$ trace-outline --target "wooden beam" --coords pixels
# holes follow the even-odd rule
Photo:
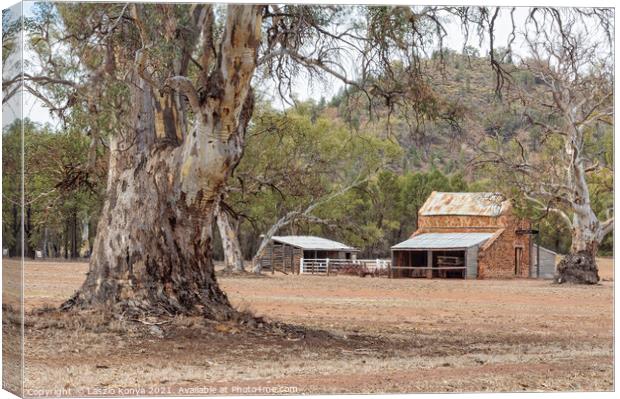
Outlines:
[[[433,264],[432,259],[432,252],[433,251],[429,250],[427,252],[427,269],[431,269],[426,272],[427,278],[431,278],[433,277],[432,272],[432,268]]]

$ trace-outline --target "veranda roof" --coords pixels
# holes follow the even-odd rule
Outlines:
[[[494,233],[425,233],[413,237],[396,245],[392,246],[392,249],[414,250],[419,249],[466,249],[483,243],[491,237]]]

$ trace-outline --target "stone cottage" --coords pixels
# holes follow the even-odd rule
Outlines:
[[[530,277],[532,262],[532,231],[530,222],[515,215],[511,202],[498,193],[459,193],[433,192],[420,209],[418,215],[418,228],[409,239],[392,247],[392,267],[390,273],[392,277],[413,277],[498,278]]]

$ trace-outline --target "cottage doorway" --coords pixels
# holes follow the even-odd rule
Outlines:
[[[515,259],[514,272],[515,276],[520,274],[519,273],[520,267],[522,259],[523,253],[523,248],[521,247],[516,247],[515,250]]]

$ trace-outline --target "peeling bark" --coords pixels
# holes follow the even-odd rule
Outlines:
[[[583,147],[584,128],[574,121],[579,118],[574,114],[578,111],[574,108],[566,116],[566,120],[570,122],[568,130],[570,134],[565,141],[565,150],[567,157],[570,161],[567,168],[567,180],[571,186],[573,195],[569,199],[573,214],[570,223],[572,240],[570,252],[561,262],[558,266],[555,278],[556,282],[561,283],[565,282],[587,284],[593,284],[599,281],[598,269],[596,263],[596,258],[598,247],[605,235],[604,231],[598,218],[592,208],[590,197],[590,191],[587,183],[584,162],[582,155]]]
[[[88,216],[82,220],[81,239],[81,244],[79,256],[84,258],[90,256],[90,242],[89,237],[90,239],[89,228],[89,221]]]
[[[245,272],[244,261],[238,237],[238,231],[231,223],[229,215],[219,206],[216,214],[217,224],[222,243],[225,261],[225,268],[230,271],[240,273]]]
[[[558,283],[595,284],[600,280],[596,263],[596,257],[599,243],[598,239],[600,230],[600,223],[591,208],[588,205],[587,209],[582,207],[581,211],[574,214],[572,226],[572,240],[570,253],[561,260],[557,267],[556,275],[554,281]]]
[[[231,6],[228,11],[217,67],[212,71],[208,96],[199,106],[192,129],[184,136],[176,104],[144,74],[141,51],[136,52],[136,69],[130,76],[131,101],[134,113],[129,125],[134,128],[111,140],[106,198],[98,225],[87,277],[80,290],[62,305],[62,309],[95,307],[102,306],[129,317],[146,315],[201,314],[208,318],[227,319],[235,313],[215,278],[212,257],[212,225],[215,220],[216,205],[226,181],[239,161],[242,151],[243,137],[252,112],[253,98],[250,83],[256,64],[256,52],[260,39],[261,6]],[[134,16],[140,19],[140,13],[134,10]]]
[[[212,317],[225,317],[231,310],[227,298],[217,286],[210,257],[211,236],[209,227],[213,217],[205,207],[201,213],[193,204],[188,205],[186,197],[182,191],[179,173],[183,147],[165,147],[155,151],[156,132],[152,122],[152,89],[144,83],[134,93],[133,100],[140,110],[136,118],[136,128],[132,135],[136,141],[134,147],[128,149],[126,141],[113,140],[111,144],[108,184],[105,203],[99,223],[87,278],[79,292],[64,304],[63,308],[102,305],[130,315],[153,314],[203,313]]]

